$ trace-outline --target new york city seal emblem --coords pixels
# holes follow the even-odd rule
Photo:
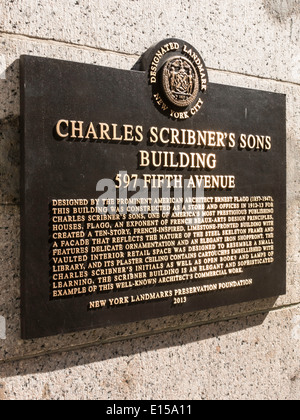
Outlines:
[[[175,39],[169,39],[159,43],[148,52],[147,57],[149,72],[149,80],[152,87],[154,102],[161,112],[170,117],[177,120],[182,120],[190,118],[200,111],[204,102],[208,84],[208,76],[205,64],[199,53],[189,44],[181,40]]]
[[[165,95],[172,104],[179,107],[186,107],[192,104],[195,100],[199,92],[199,78],[195,67],[191,61],[181,56],[177,56],[167,61],[163,68],[162,82]]]

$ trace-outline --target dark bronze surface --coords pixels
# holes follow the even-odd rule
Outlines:
[[[22,338],[32,338],[153,318],[227,305],[284,294],[286,282],[286,99],[283,95],[210,83],[200,110],[188,119],[172,118],[164,112],[153,98],[153,86],[149,83],[149,58],[144,59],[148,64],[142,71],[128,71],[36,57],[21,56],[22,179],[21,256],[22,280]],[[199,258],[192,258],[192,242],[186,243],[184,234],[191,232],[185,224],[179,239],[175,237],[176,247],[172,246],[165,263],[146,263],[147,253],[137,255],[125,248],[126,241],[130,244],[153,241],[153,247],[149,247],[150,258],[154,258],[153,249],[169,249],[159,229],[164,226],[159,218],[152,232],[148,224],[145,231],[134,231],[141,226],[131,226],[127,215],[118,220],[124,225],[111,220],[107,226],[98,229],[108,241],[97,241],[94,222],[87,221],[92,201],[100,196],[95,187],[100,179],[115,179],[120,171],[141,176],[147,174],[182,175],[185,179],[197,175],[231,175],[235,177],[235,188],[205,190],[205,196],[212,197],[212,203],[221,211],[220,204],[216,204],[216,198],[237,197],[272,197],[273,201],[264,200],[247,204],[247,215],[256,214],[253,210],[273,206],[272,222],[274,226],[274,237],[271,242],[274,250],[273,262],[244,266],[243,273],[230,274],[227,267],[225,276],[220,275],[196,279],[192,267],[196,266],[200,274]],[[206,132],[235,133],[235,147],[206,147],[157,143],[151,144],[150,127],[163,128]],[[191,263],[179,268],[179,276],[186,272],[191,276],[183,281],[135,286],[130,279],[130,265],[135,273],[142,272],[140,281],[168,277],[167,272],[172,267],[170,255],[181,254],[185,246]],[[213,170],[172,167],[183,155],[193,153],[215,154],[217,165]],[[106,269],[107,277],[115,275],[108,269],[133,258],[141,258],[126,266],[120,265],[119,275],[124,275],[124,281],[105,279],[104,270],[101,275],[101,283],[96,282],[98,277],[88,266],[98,251],[93,247],[99,246],[98,253],[114,254],[115,258],[105,257],[101,260],[102,270]],[[174,152],[169,155],[168,167],[140,167],[139,158],[140,151],[157,152]],[[178,89],[193,96],[199,74],[190,86],[188,76],[194,74],[194,63],[185,66],[178,62],[173,70],[180,74]],[[90,279],[86,286],[91,286],[90,293],[77,290],[75,295],[62,292],[68,290],[67,284],[58,286],[57,274],[72,273],[73,279]],[[69,247],[53,239],[60,220],[65,225],[64,232],[84,232],[81,243]],[[271,137],[272,148],[265,139],[266,150],[251,149],[256,136]],[[57,212],[55,200],[73,200],[87,200],[83,204],[59,206],[67,211],[63,214]],[[173,57],[165,57],[167,65],[169,90],[174,92],[171,71]],[[76,260],[54,249],[66,250],[75,249]],[[192,287],[207,287],[207,292],[192,293]],[[104,307],[91,306],[91,301],[105,301]],[[232,235],[219,225],[218,231],[225,237]],[[247,139],[246,135],[253,135],[249,141],[250,148],[243,147]],[[202,259],[207,268],[215,262]],[[140,241],[127,238],[133,235],[140,236]],[[179,108],[183,99],[176,93]],[[103,287],[92,292],[94,285]],[[242,282],[252,278],[251,285]],[[162,47],[162,42],[150,55]],[[121,288],[116,288],[116,283],[123,283]],[[172,221],[170,217],[166,226],[170,226]],[[264,239],[268,238],[264,227]],[[173,268],[178,268],[175,259]],[[59,256],[67,259],[58,261]]]

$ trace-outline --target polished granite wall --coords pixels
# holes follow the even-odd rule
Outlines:
[[[94,0],[43,1],[35,0],[7,0],[0,4],[0,274],[0,399],[296,399],[300,398],[300,257],[300,200],[299,136],[300,120],[300,8],[298,0],[209,0],[196,1]],[[20,336],[20,135],[19,56],[25,54],[62,59],[126,69],[130,69],[149,46],[168,37],[181,38],[194,45],[204,58],[212,82],[287,94],[287,216],[287,296],[174,317],[41,339],[22,341]]]

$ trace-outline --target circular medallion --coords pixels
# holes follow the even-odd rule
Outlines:
[[[194,102],[200,90],[199,79],[196,69],[192,62],[187,58],[180,56],[175,56],[168,60],[163,67],[162,78],[163,87],[165,95],[172,104],[181,108],[185,108]]]
[[[160,42],[149,49],[142,58],[140,66],[144,70],[148,70],[149,83],[152,88],[152,99],[156,107],[166,116],[176,120],[182,120],[194,117],[200,110],[204,103],[208,86],[208,76],[205,64],[201,56],[193,46],[182,40],[171,38]]]

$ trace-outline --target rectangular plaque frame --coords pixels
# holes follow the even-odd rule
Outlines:
[[[193,118],[183,121],[175,121],[162,114],[151,99],[151,89],[144,71],[128,71],[30,56],[21,56],[21,124],[22,128],[21,221],[21,264],[22,338],[27,339],[173,315],[286,294],[286,99],[284,95],[210,83],[203,108]],[[231,149],[213,150],[218,162],[213,174],[234,174],[237,188],[230,191],[206,191],[204,195],[214,197],[273,197],[274,262],[245,267],[242,274],[204,278],[139,287],[116,288],[114,278],[109,282],[115,289],[59,297],[54,293],[53,264],[53,200],[92,200],[100,196],[95,187],[100,179],[114,179],[119,171],[137,174],[175,173],[165,169],[161,171],[138,167],[137,156],[141,150],[183,152],[196,152],[195,148],[164,147],[149,144],[149,129],[153,127],[236,133],[236,142],[241,134],[268,136],[272,139],[272,147],[269,151]],[[91,141],[94,135],[91,128],[89,139],[57,138],[55,128],[60,120],[84,122],[85,134],[90,122],[107,124],[117,137],[133,139],[136,127],[143,127],[143,141]],[[73,274],[85,271],[86,263],[77,261]],[[142,258],[139,271],[148,273],[144,280],[153,278],[149,273]],[[196,172],[183,169],[178,172],[187,178]],[[91,302],[107,301],[103,307],[91,307]],[[122,298],[121,303],[110,305],[109,299]],[[191,267],[180,268],[179,276],[187,269],[190,274]],[[209,290],[209,285],[217,285],[217,290]],[[199,289],[191,288],[207,286],[207,292]],[[166,293],[161,298],[150,293]],[[63,264],[71,266],[71,257]],[[249,285],[242,282],[249,279],[253,280]],[[140,128],[135,134],[139,140]],[[136,297],[144,300],[136,303]],[[55,245],[61,248],[61,241]],[[147,239],[140,233],[140,238]],[[151,257],[153,252],[149,247]]]

